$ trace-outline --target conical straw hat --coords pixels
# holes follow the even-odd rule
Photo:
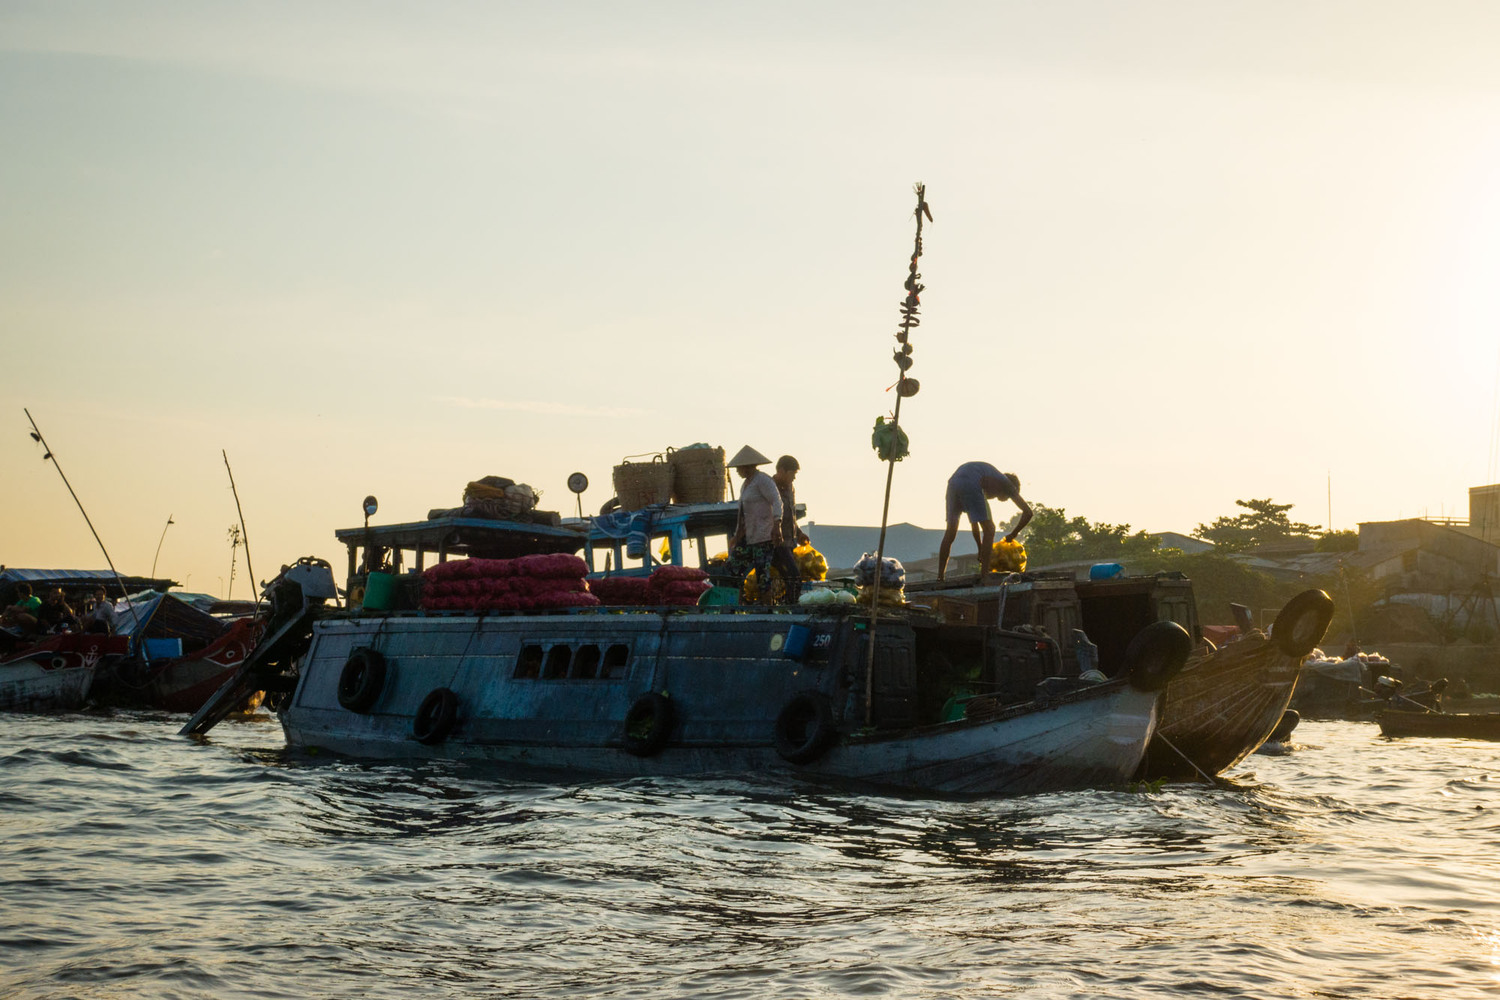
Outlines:
[[[727,465],[734,468],[747,465],[758,465],[769,464],[771,460],[748,445],[746,445],[730,459]]]

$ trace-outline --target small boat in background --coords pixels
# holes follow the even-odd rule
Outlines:
[[[1500,739],[1500,713],[1483,713],[1477,714],[1409,711],[1390,709],[1377,713],[1376,718],[1385,737],[1445,737],[1496,741]]]
[[[125,656],[128,650],[128,640],[122,637],[99,634],[63,633],[43,637],[0,654],[0,711],[42,712],[75,710],[83,707],[90,694],[98,668],[108,667]]]
[[[120,625],[119,635],[129,640],[129,656],[116,660],[99,675],[92,697],[95,702],[111,707],[159,709],[174,712],[195,712],[239,667],[260,637],[261,625],[255,619],[212,614],[203,608],[215,606],[207,595],[150,593],[133,597],[134,614],[116,614]]]

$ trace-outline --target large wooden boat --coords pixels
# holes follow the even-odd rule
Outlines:
[[[1500,740],[1500,713],[1456,713],[1409,711],[1388,709],[1375,714],[1383,735],[1390,737],[1440,737],[1488,740]]]
[[[1153,620],[1176,621],[1199,642],[1197,652],[1165,688],[1161,720],[1137,775],[1143,779],[1208,778],[1230,768],[1254,752],[1272,734],[1295,692],[1301,661],[1319,642],[1331,619],[1334,604],[1322,591],[1307,591],[1287,603],[1272,630],[1279,642],[1258,631],[1216,650],[1202,641],[1190,580],[1178,573],[1079,581],[1069,573],[1039,572],[914,584],[907,588],[912,601],[928,603],[944,618],[966,622],[1001,621],[1008,627],[1039,627],[1060,642],[1066,670],[1072,676],[1096,666],[1108,676],[1135,632]]]
[[[450,757],[490,760],[549,772],[607,775],[786,774],[918,793],[1001,795],[1122,784],[1136,774],[1157,724],[1161,689],[1186,661],[1192,640],[1177,623],[1149,621],[1110,660],[1113,679],[1064,678],[1060,645],[1039,630],[945,623],[921,608],[835,605],[812,607],[588,606],[510,612],[416,607],[427,561],[526,551],[577,552],[589,538],[579,527],[497,523],[444,524],[437,520],[338,532],[350,549],[349,592],[374,587],[372,578],[355,572],[376,552],[400,573],[388,608],[330,608],[335,589],[328,564],[302,559],[269,588],[274,611],[265,636],[240,672],[182,730],[204,734],[244,691],[266,688],[290,744],[370,757]],[[704,541],[702,524],[723,526],[723,504],[701,518],[662,516],[654,529]]]
[[[1321,590],[1309,590],[1292,599],[1279,613],[1269,636],[1256,630],[1218,649],[1201,648],[1166,688],[1162,721],[1143,761],[1142,774],[1153,778],[1208,778],[1236,766],[1268,740],[1285,716],[1297,684],[1301,663],[1322,637],[1333,615],[1333,601]]]

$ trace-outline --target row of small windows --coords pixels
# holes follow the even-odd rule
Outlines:
[[[596,644],[585,644],[577,647],[561,644],[545,647],[539,644],[530,644],[522,646],[513,677],[519,679],[601,679],[608,680],[623,679],[626,675],[630,649],[624,644],[613,644],[602,649]]]

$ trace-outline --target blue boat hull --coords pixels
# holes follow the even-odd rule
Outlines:
[[[1121,681],[1078,688],[1043,701],[991,708],[987,714],[938,724],[916,702],[931,699],[920,664],[927,639],[905,623],[880,621],[873,675],[868,666],[867,619],[845,614],[714,614],[693,611],[495,616],[333,616],[318,621],[298,668],[298,685],[278,710],[290,745],[376,758],[459,758],[504,762],[541,770],[604,776],[733,774],[792,774],[905,791],[965,795],[1020,794],[1125,783],[1135,774],[1156,724],[1159,696]],[[794,703],[825,705],[828,740],[805,754],[787,754],[786,712]],[[644,700],[669,704],[659,742],[647,748],[632,743],[626,719]],[[379,655],[380,685],[351,709],[348,688],[368,651]],[[435,740],[427,709],[451,691],[453,711]],[[1008,637],[1020,657],[1037,645],[1030,638]],[[867,678],[874,677],[874,706],[867,705]]]

